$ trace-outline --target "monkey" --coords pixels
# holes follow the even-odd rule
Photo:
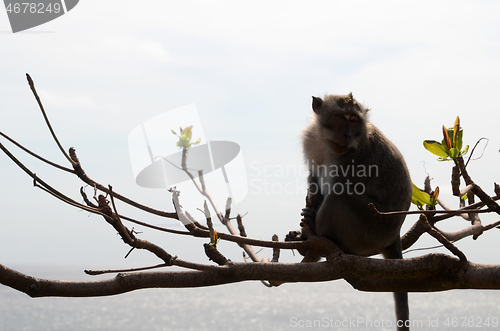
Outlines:
[[[400,231],[405,215],[396,215],[380,217],[373,214],[368,205],[372,202],[379,211],[407,211],[411,203],[412,184],[407,166],[401,153],[388,138],[368,120],[368,109],[356,101],[351,93],[347,95],[328,95],[323,98],[313,97],[312,105],[313,117],[302,133],[303,156],[310,173],[308,178],[310,205],[302,210],[303,222],[308,224],[314,234],[332,240],[344,253],[365,256],[381,254],[387,259],[402,259]],[[409,320],[408,293],[394,292],[396,315],[399,325]],[[285,240],[305,240],[304,235],[296,235],[291,231]],[[321,256],[316,256],[309,260],[318,261]],[[403,326],[397,330],[409,330]]]

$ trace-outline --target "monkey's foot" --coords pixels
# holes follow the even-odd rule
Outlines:
[[[289,231],[289,232],[285,237],[285,241],[303,241],[307,239],[308,238],[303,237],[301,231]]]

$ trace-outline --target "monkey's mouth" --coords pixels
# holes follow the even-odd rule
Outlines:
[[[341,155],[347,152],[349,148],[347,147],[349,146],[344,146],[340,145],[337,143],[331,140],[329,140],[330,147],[334,150],[334,152],[340,155]]]

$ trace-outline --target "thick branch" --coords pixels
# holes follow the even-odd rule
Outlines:
[[[144,288],[170,288],[203,287],[252,280],[268,279],[273,281],[290,282],[307,282],[328,281],[342,278],[346,278],[359,289],[367,291],[441,291],[453,289],[500,289],[500,265],[481,265],[468,262],[461,262],[457,259],[443,254],[430,254],[422,257],[400,260],[384,260],[345,255],[331,262],[305,263],[296,264],[284,263],[231,263],[227,265],[213,268],[222,272],[202,272],[198,271],[182,272],[145,272],[129,274],[119,274],[110,280],[88,281],[57,281],[34,278],[0,265],[0,283],[25,293],[33,297],[55,296],[64,297],[85,297],[114,295]]]

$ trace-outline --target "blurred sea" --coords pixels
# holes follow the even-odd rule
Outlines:
[[[342,280],[325,283],[303,284],[284,284],[277,288],[266,288],[258,281],[195,289],[154,289],[142,290],[110,297],[96,298],[41,298],[33,299],[24,294],[0,285],[0,330],[198,330],[395,330],[392,294],[359,292]],[[460,291],[456,290],[438,293],[410,293],[410,309],[413,326],[411,330],[499,330],[500,306],[500,291]],[[70,280],[93,280],[90,276],[83,275],[82,268],[56,268],[25,267],[16,269],[37,277]]]

